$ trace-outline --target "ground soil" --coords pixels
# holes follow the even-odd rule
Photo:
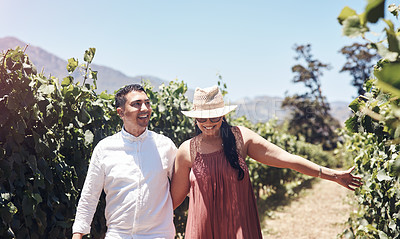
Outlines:
[[[298,198],[294,199],[290,204],[279,208],[273,212],[271,217],[266,218],[264,223],[263,236],[264,239],[276,238],[287,239],[327,239],[338,238],[338,234],[342,233],[346,227],[345,223],[348,218],[350,213],[354,208],[354,196],[353,192],[333,182],[318,179],[311,188],[303,190]]]

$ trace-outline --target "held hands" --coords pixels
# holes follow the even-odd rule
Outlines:
[[[362,185],[361,178],[362,177],[354,176],[350,173],[355,169],[355,166],[354,166],[346,171],[336,171],[335,174],[335,181],[339,184],[353,191],[355,191],[355,188],[357,188],[361,186]]]

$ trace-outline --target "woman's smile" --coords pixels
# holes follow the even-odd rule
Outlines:
[[[211,130],[215,128],[217,126],[215,125],[213,126],[203,126],[203,128],[207,130]]]

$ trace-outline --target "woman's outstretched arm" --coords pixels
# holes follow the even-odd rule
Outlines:
[[[173,208],[175,209],[182,203],[189,192],[190,187],[189,176],[191,168],[190,148],[189,144],[190,140],[187,140],[179,147],[175,161],[172,179],[171,182],[171,193],[173,204]]]
[[[244,148],[246,154],[250,157],[264,164],[275,167],[282,168],[289,168],[310,176],[317,177],[333,181],[349,189],[354,191],[354,188],[361,186],[361,178],[351,174],[354,168],[344,171],[333,170],[319,165],[299,156],[291,154],[266,140],[256,133],[244,127],[239,127],[242,133],[245,147]]]

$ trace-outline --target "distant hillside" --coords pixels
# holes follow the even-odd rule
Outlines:
[[[284,97],[279,97],[259,96],[252,98],[245,98],[231,103],[239,105],[236,111],[236,116],[240,116],[244,115],[250,120],[254,123],[259,122],[265,122],[272,118],[277,118],[281,122],[290,117],[290,110],[286,110],[281,108]],[[344,123],[350,115],[352,111],[348,108],[349,103],[336,101],[330,103],[332,116],[338,120],[343,126]]]
[[[281,105],[283,98],[278,97],[260,96],[253,98],[246,98],[230,103],[239,105],[235,113],[238,116],[244,115],[253,122],[264,122],[276,116],[279,120],[283,120],[285,117],[289,117],[289,111],[281,109]],[[99,92],[106,90],[111,94],[122,86],[133,83],[139,83],[143,80],[149,80],[156,90],[161,83],[167,84],[169,82],[153,76],[148,75],[131,77],[109,67],[92,64],[91,66],[93,70],[98,71],[98,79],[97,83]],[[43,49],[29,44],[26,52],[39,71],[43,71],[45,75],[52,75],[62,79],[69,74],[66,69],[67,63],[67,59],[62,59]],[[346,102],[331,102],[332,115],[342,123],[348,118],[350,111]],[[14,37],[0,38],[0,51],[2,51],[19,46],[23,48],[28,44]],[[193,89],[189,89],[186,95],[191,100],[193,96]]]
[[[242,116],[244,115],[254,123],[257,122],[265,122],[272,118],[276,117],[280,120],[284,120],[287,116],[288,118],[290,111],[281,109],[281,104],[284,98],[275,97],[263,96],[259,96],[254,98],[247,98],[241,99],[233,103],[238,105],[238,108],[236,110],[236,116]]]
[[[351,102],[336,101],[330,103],[331,109],[331,113],[334,118],[338,119],[340,123],[344,126],[344,122],[353,114],[348,106],[350,103]]]
[[[160,84],[168,82],[153,76],[140,76],[130,77],[120,72],[109,67],[94,64],[90,64],[93,71],[98,71],[98,79],[97,84],[99,93],[105,90],[110,93],[112,93],[120,88],[121,86],[133,83],[140,83],[142,79],[145,80],[149,80],[156,90]],[[69,74],[66,69],[67,63],[67,59],[62,59],[43,49],[29,44],[26,51],[27,54],[39,71],[43,71],[46,76],[52,75],[62,79]],[[0,38],[0,50],[4,51],[11,48],[13,49],[19,46],[23,48],[28,44],[14,37],[6,37],[4,38]]]

